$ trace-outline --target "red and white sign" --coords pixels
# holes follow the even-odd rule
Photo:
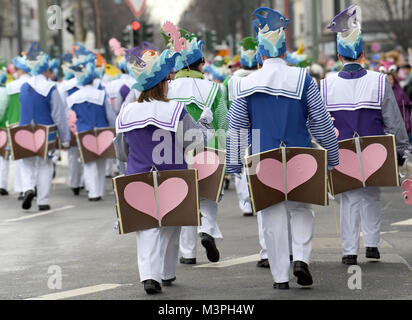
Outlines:
[[[146,0],[126,0],[127,3],[131,9],[137,19],[140,15],[141,15],[144,9],[146,4]]]

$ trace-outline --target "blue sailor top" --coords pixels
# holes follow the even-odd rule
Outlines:
[[[106,115],[106,96],[104,91],[97,89],[90,85],[88,85],[81,88],[67,97],[67,101],[68,107],[72,109],[76,113],[77,119],[76,125],[79,133],[91,130],[95,128],[105,128],[109,127],[109,122]]]
[[[305,69],[290,67],[280,58],[265,60],[263,68],[247,77],[239,79],[234,85],[234,94],[235,98],[228,115],[229,124],[227,148],[228,161],[228,173],[236,173],[241,172],[245,150],[250,144],[252,147],[251,154],[256,154],[279,148],[282,144],[288,147],[312,147],[312,134],[328,152],[329,166],[335,166],[339,164],[338,145],[332,122],[323,103],[315,82],[307,73]]]
[[[52,113],[51,107],[52,93],[56,90],[56,86],[53,82],[47,81],[43,75],[38,75],[40,76],[33,77],[21,87],[20,96],[20,106],[21,106],[20,126],[28,125],[32,123],[42,125],[53,125],[54,123],[51,115]]]

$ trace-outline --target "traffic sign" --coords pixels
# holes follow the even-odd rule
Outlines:
[[[126,0],[127,3],[132,11],[136,17],[137,18],[141,15],[144,9],[146,4],[146,0]]]

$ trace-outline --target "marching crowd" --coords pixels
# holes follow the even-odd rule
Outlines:
[[[250,144],[262,153],[282,146],[311,148],[313,139],[328,152],[328,170],[333,170],[340,162],[338,141],[353,138],[355,133],[361,137],[395,135],[399,166],[408,160],[412,138],[411,119],[412,79],[410,66],[399,52],[393,51],[367,62],[363,46],[361,25],[356,6],[352,6],[333,19],[329,27],[330,31],[337,33],[338,63],[314,63],[305,55],[302,48],[293,53],[287,52],[285,32],[290,20],[271,8],[260,8],[254,11],[256,36],[243,39],[239,44],[241,53],[230,61],[224,49],[211,61],[206,61],[202,49],[204,42],[197,39],[195,34],[165,22],[162,32],[167,48],[162,52],[146,41],[136,48],[126,49],[115,39],[109,41],[116,59],[115,65],[106,64],[104,57],[76,44],[70,53],[63,56],[61,62],[50,58],[35,42],[26,53],[15,58],[8,70],[5,60],[0,67],[0,129],[33,124],[57,126],[61,149],[68,152],[69,183],[74,195],[78,196],[83,188],[87,190],[89,201],[100,201],[104,195],[105,176],[130,175],[151,171],[155,163],[153,155],[160,141],[153,138],[156,130],[171,133],[173,139],[161,142],[172,151],[171,161],[155,165],[159,171],[188,169],[187,163],[177,162],[194,142],[179,140],[180,134],[196,129],[196,140],[208,147],[227,151],[226,174],[234,176],[241,211],[246,216],[254,216],[244,164],[245,151]],[[218,203],[200,198],[201,227],[162,227],[137,232],[139,278],[148,294],[161,293],[161,285],[170,286],[174,283],[177,263],[196,264],[198,236],[210,262],[218,262],[221,256],[214,240],[224,238],[217,223]],[[293,201],[286,201],[256,213],[258,218],[259,242],[262,248],[258,267],[270,268],[274,281],[274,289],[289,289],[291,263],[299,286],[312,286],[313,280],[309,270],[315,215],[312,205]],[[350,265],[357,264],[361,227],[368,259],[380,259],[381,225],[380,188],[369,187],[343,193],[340,200],[340,222],[343,258],[342,263]],[[57,153],[50,152],[47,158],[32,157],[14,161],[14,187],[24,210],[29,210],[35,197],[40,211],[50,210],[49,199]],[[115,141],[117,160],[103,159],[82,163],[76,134],[94,129],[115,127],[117,135]],[[10,152],[0,156],[0,195],[8,196]],[[258,139],[249,134],[241,134],[253,130],[261,130]],[[60,80],[59,67],[64,71]]]

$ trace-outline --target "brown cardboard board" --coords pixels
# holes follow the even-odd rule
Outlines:
[[[52,126],[36,125],[29,125],[25,126],[13,126],[7,128],[9,142],[12,156],[14,160],[18,160],[38,156],[43,159],[47,158],[49,152],[57,149],[57,138],[50,139],[50,135],[57,134],[57,126],[53,125]]]
[[[113,181],[116,199],[116,206],[119,224],[119,230],[120,234],[124,234],[164,226],[200,226],[199,202],[197,180],[197,171],[193,169],[189,170],[165,171],[152,172],[114,178]],[[164,217],[159,218],[159,214]],[[183,194],[181,190],[185,190]]]
[[[335,195],[365,187],[399,187],[400,184],[399,179],[395,139],[393,135],[385,136],[359,137],[359,151],[357,147],[356,138],[342,141],[339,143],[340,153],[340,165],[328,174],[331,184],[332,193]],[[363,169],[363,177],[362,172],[361,166]]]
[[[95,129],[76,134],[77,141],[77,145],[79,146],[80,153],[83,164],[98,160],[99,159],[116,159],[115,149],[114,147],[113,140],[116,136],[116,132],[115,128],[95,128]]]
[[[226,168],[226,152],[210,148],[206,148],[199,150],[195,150],[188,154],[187,160],[190,167],[198,170],[199,188],[199,196],[217,203],[220,197],[223,185]]]
[[[253,209],[255,213],[262,210],[285,201],[293,201],[324,206],[328,206],[327,185],[327,150],[320,148],[286,148],[273,150],[263,153],[246,157],[246,167],[252,204]]]
[[[5,129],[1,129],[0,127],[0,157],[2,157],[5,159],[7,159],[8,155],[8,139],[7,130]]]

